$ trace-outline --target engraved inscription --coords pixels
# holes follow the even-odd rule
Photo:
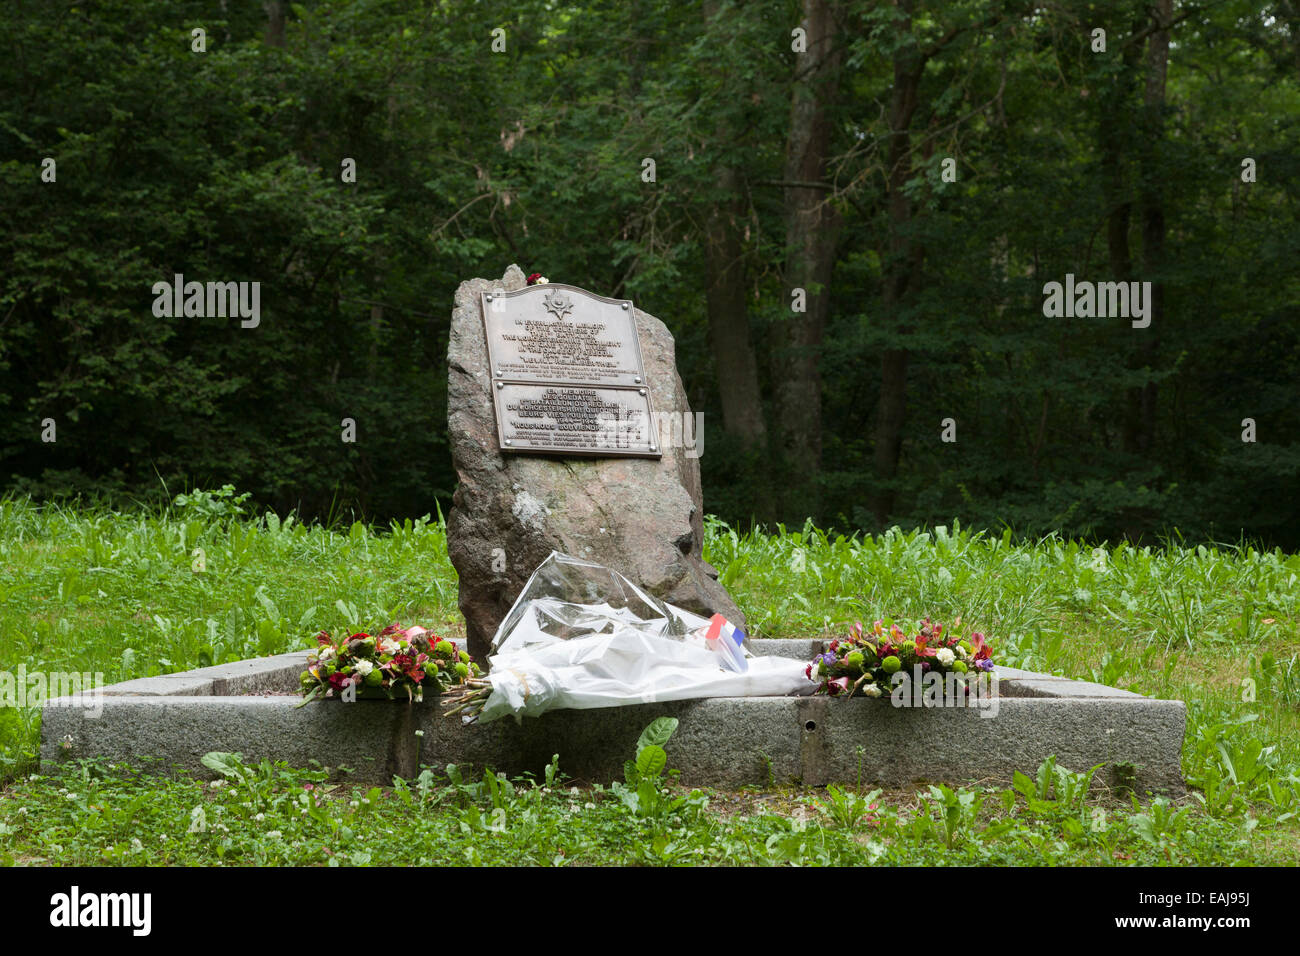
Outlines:
[[[511,450],[571,450],[576,453],[596,454],[605,453],[655,453],[649,403],[638,391],[603,387],[572,387],[506,383],[499,391],[498,406],[502,414],[502,430]]]
[[[521,381],[600,384],[634,386],[641,384],[642,367],[632,313],[613,303],[588,300],[564,292],[565,298],[557,306],[559,319],[541,296],[526,305],[507,298],[494,298],[485,315],[494,378]]]
[[[637,368],[628,364],[629,357],[622,341],[607,335],[605,326],[599,323],[564,323],[552,321],[520,319],[514,332],[502,332],[501,341],[515,347],[516,355],[499,360],[497,374],[506,378],[567,379],[597,383],[636,375]]]

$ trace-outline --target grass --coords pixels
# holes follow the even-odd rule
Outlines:
[[[368,795],[345,787],[324,792],[312,770],[264,766],[226,787],[85,763],[35,776],[40,717],[34,708],[0,710],[0,862],[310,863],[491,862],[907,863],[920,861],[973,863],[1293,863],[1300,855],[1300,615],[1300,556],[1236,546],[1137,548],[1045,538],[1037,541],[947,528],[846,537],[805,528],[743,535],[710,521],[705,552],[761,637],[831,635],[856,618],[956,617],[991,636],[999,662],[1091,680],[1189,703],[1183,768],[1193,793],[1177,806],[1090,792],[1067,811],[1057,805],[1055,768],[1045,796],[979,787],[876,795],[853,821],[853,791],[674,792],[678,808],[650,822],[603,786],[512,783],[508,808],[499,787],[448,780],[442,767],[414,786]],[[119,513],[0,500],[0,670],[100,672],[108,683],[303,647],[316,630],[400,620],[462,631],[443,524],[427,518],[375,530],[360,524],[332,529],[246,513],[242,498],[228,489],[185,496],[164,512]],[[492,813],[506,809],[501,829],[492,829]],[[206,824],[189,833],[196,806]]]

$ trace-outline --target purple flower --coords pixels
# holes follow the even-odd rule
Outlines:
[[[824,653],[821,657],[821,661],[828,667],[834,666],[839,661],[835,654],[831,653]]]
[[[985,671],[993,671],[994,665],[991,659],[986,658],[976,662],[975,667],[980,670]]]

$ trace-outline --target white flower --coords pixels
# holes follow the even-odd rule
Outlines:
[[[936,655],[936,659],[941,665],[948,666],[952,664],[955,659],[955,654],[951,649],[945,647],[937,650]]]
[[[191,822],[188,833],[201,833],[207,831],[207,822],[205,808],[201,805],[193,808],[191,812]]]
[[[318,652],[318,660],[324,662],[334,657],[334,650],[332,646],[325,646]]]
[[[400,649],[398,643],[390,638],[386,638],[379,643],[378,649],[381,653],[394,655],[398,653]]]
[[[374,666],[371,661],[362,659],[364,660],[358,660],[355,664],[355,672],[362,677],[366,676],[372,671]]]
[[[880,686],[874,683],[868,683],[863,685],[862,690],[863,695],[872,698],[877,698],[881,696],[882,692]]]
[[[550,281],[545,277],[540,277],[536,280],[536,284],[546,284]]]
[[[971,657],[970,652],[964,647],[959,644],[956,649],[956,654],[958,658],[964,661],[969,661]]]

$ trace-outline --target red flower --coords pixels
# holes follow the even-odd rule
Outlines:
[[[397,623],[392,623],[382,630],[380,636],[387,636],[402,630],[401,625]]]
[[[541,277],[541,273],[537,272],[530,274],[527,278],[527,284],[530,286],[536,284],[536,281]]]
[[[828,691],[831,696],[836,696],[848,688],[849,681],[849,677],[842,677],[827,682]]]
[[[352,681],[351,677],[338,672],[335,672],[329,676],[328,682],[333,689],[341,690],[350,685]]]
[[[359,632],[352,635],[348,640],[360,640],[364,641],[370,638],[370,634],[363,632]]]
[[[314,636],[319,646],[332,645],[332,640],[328,632],[323,630]]]

